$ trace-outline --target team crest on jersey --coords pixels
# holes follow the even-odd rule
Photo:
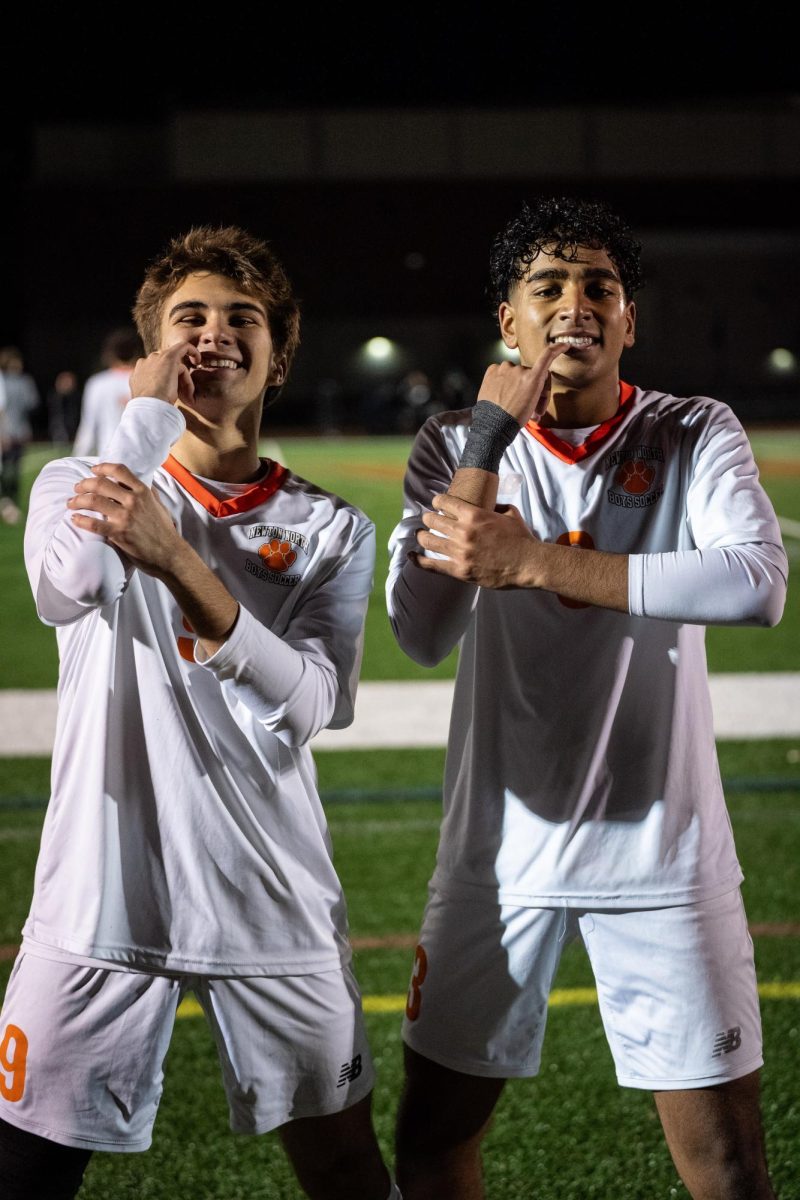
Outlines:
[[[291,568],[302,567],[304,558],[308,555],[309,539],[297,531],[271,525],[256,525],[247,530],[247,539],[253,543],[254,556],[248,556],[245,562],[245,570],[257,578],[283,586],[292,587],[301,581],[302,573]]]
[[[616,451],[606,456],[605,467],[607,471],[613,471],[611,486],[607,490],[607,500],[615,506],[629,509],[649,507],[659,499],[663,492],[661,481],[661,466],[665,460],[663,451],[660,447],[640,446]]]

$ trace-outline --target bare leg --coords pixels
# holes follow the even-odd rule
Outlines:
[[[441,1066],[405,1047],[406,1083],[399,1108],[397,1134],[397,1178],[405,1200],[481,1200],[484,1196],[480,1146],[505,1080],[466,1075]]]
[[[656,1103],[669,1148],[679,1174],[694,1200],[776,1200],[768,1177],[759,1104],[759,1072],[753,1072],[748,1076],[713,1087],[656,1093]]]
[[[325,1116],[299,1119],[280,1127],[279,1135],[301,1185],[311,1200],[387,1200],[391,1185],[389,1173],[384,1164],[371,1121],[371,1095],[344,1111]]]

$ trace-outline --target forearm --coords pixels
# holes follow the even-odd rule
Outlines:
[[[374,528],[362,517],[328,542],[328,551],[316,581],[311,581],[287,625],[273,632],[242,604],[231,633],[210,657],[207,652],[211,638],[201,638],[195,650],[196,661],[215,675],[229,695],[243,705],[258,721],[289,744],[303,745],[324,727],[341,728],[352,722],[356,688],[363,644],[363,624],[374,572]],[[226,621],[226,609],[219,610],[220,626]]]
[[[415,557],[407,560],[394,582],[388,600],[390,622],[399,646],[416,662],[428,668],[439,664],[457,645],[465,631],[477,601],[477,588],[467,583],[421,570]],[[494,510],[499,481],[496,473],[468,467],[456,470],[447,493],[482,509]],[[430,548],[425,554],[436,554]]]
[[[787,569],[783,547],[769,543],[628,556],[537,541],[518,535],[515,541],[509,540],[501,556],[506,579],[494,578],[493,586],[531,588],[552,592],[567,600],[656,619],[701,624],[775,625],[780,619],[785,599]],[[474,570],[490,568],[485,554],[474,563]]]
[[[780,619],[784,606],[788,568],[783,547],[774,543],[751,544],[680,552],[630,556],[630,613],[639,616],[701,624],[774,626]]]
[[[248,610],[242,607],[230,636],[221,643],[213,656],[205,654],[208,639],[202,639],[196,653],[197,662],[212,673],[260,723],[272,731],[283,735],[290,744],[304,744],[330,723],[335,710],[338,692],[338,682],[335,667],[320,656],[297,649],[262,625]]]
[[[543,543],[532,538],[521,547],[520,559],[513,577],[506,586],[537,589],[555,593],[567,600],[623,612],[629,612],[628,556],[549,543]]]
[[[105,461],[124,464],[142,482],[150,486],[156,470],[168,456],[171,447],[184,431],[186,426],[185,419],[178,408],[159,399],[148,397],[139,397],[129,401],[105,455]]]
[[[122,595],[133,567],[103,538],[78,528],[71,519],[71,512],[65,507],[76,482],[82,477],[78,466],[67,460],[47,465],[34,484],[25,533],[25,561],[39,617],[48,624],[62,625],[82,616],[89,609],[113,603]]]
[[[499,480],[498,474],[500,462],[505,451],[520,433],[521,425],[513,415],[489,400],[479,400],[472,412],[472,420],[456,471],[448,490],[449,495],[484,509],[493,510],[497,499]]]
[[[422,570],[413,559],[406,558],[402,566],[393,567],[387,585],[387,610],[393,631],[400,647],[412,660],[425,667],[435,666],[449,654],[464,634],[477,601],[478,588],[474,585]]]
[[[48,464],[34,486],[26,534],[26,561],[40,617],[47,622],[56,624],[75,619],[88,609],[112,604],[122,595],[133,568],[128,560],[99,533],[78,526],[73,519],[73,510],[65,506],[74,494],[74,487],[86,470],[72,460]],[[185,427],[184,419],[177,410],[157,400],[142,399],[129,403],[109,450],[109,461],[122,462],[149,486],[155,470],[166,457],[173,442]]]
[[[228,638],[236,622],[239,610],[238,602],[185,539],[178,539],[174,555],[170,559],[169,568],[156,574],[170,591],[199,641],[206,657],[212,657]]]
[[[463,500],[480,508],[492,511],[496,505],[499,483],[499,477],[497,473],[481,469],[468,467],[461,467],[455,471],[452,482],[447,490],[447,494]]]

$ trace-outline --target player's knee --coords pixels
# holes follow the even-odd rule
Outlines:
[[[303,1189],[314,1200],[327,1200],[340,1197],[363,1196],[383,1198],[389,1194],[390,1178],[382,1157],[370,1117],[370,1096],[350,1108],[327,1117],[298,1120],[282,1127],[279,1132],[282,1142]]]
[[[769,1180],[765,1158],[760,1139],[746,1133],[740,1138],[722,1136],[694,1147],[685,1160],[687,1171],[685,1181],[694,1200],[773,1200],[774,1195]]]
[[[709,1174],[713,1181],[707,1193],[709,1200],[770,1200],[773,1196],[765,1161],[760,1147],[734,1146],[729,1145],[712,1151]]]
[[[473,1146],[477,1148],[489,1124],[494,1107],[504,1084],[503,1080],[466,1075],[443,1067],[406,1048],[406,1082],[398,1113],[396,1139],[398,1158],[439,1155]]]
[[[688,1191],[694,1200],[774,1200],[774,1194],[765,1170],[744,1167],[739,1163],[717,1164],[712,1170],[705,1172],[701,1179],[694,1180],[690,1177],[685,1179]]]
[[[20,1129],[0,1120],[0,1178],[3,1200],[63,1200],[72,1200],[79,1190],[85,1170],[91,1156],[91,1151],[67,1147]]]

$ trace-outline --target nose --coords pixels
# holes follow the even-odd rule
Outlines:
[[[562,292],[559,319],[564,323],[570,322],[579,323],[591,320],[592,314],[589,300],[582,285],[578,283],[567,284]]]
[[[202,347],[211,347],[231,345],[235,339],[223,313],[210,311],[200,331],[198,344]]]

